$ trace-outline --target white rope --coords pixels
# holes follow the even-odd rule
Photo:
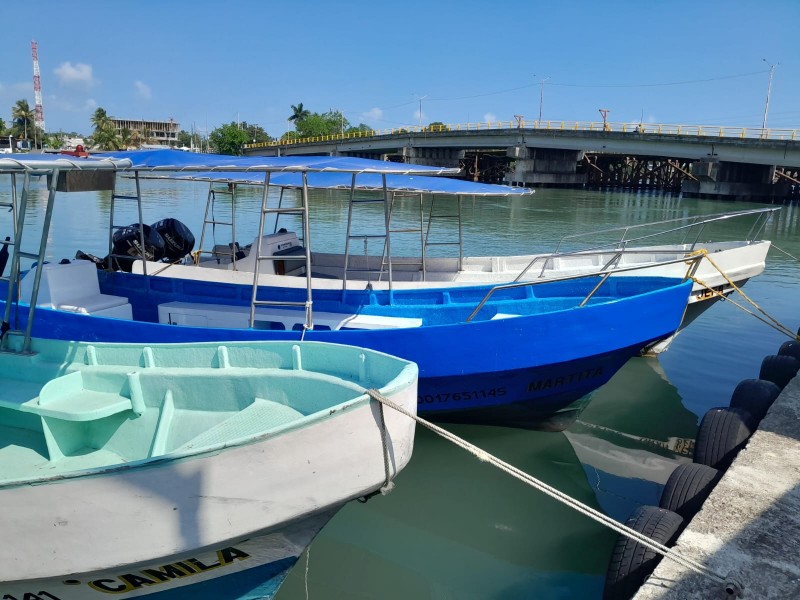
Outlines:
[[[800,259],[799,259],[788,252],[780,248],[773,243],[772,242],[771,247],[775,249],[796,261],[800,262]]]
[[[477,457],[481,461],[489,463],[521,481],[619,533],[649,548],[659,554],[699,574],[707,577],[718,583],[727,584],[729,580],[713,571],[701,563],[681,555],[641,533],[614,520],[603,513],[590,507],[483,450],[450,432],[414,414],[380,394],[378,390],[370,389],[365,392],[373,399],[394,409]]]

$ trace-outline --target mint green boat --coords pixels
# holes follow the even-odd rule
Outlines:
[[[372,400],[364,391],[373,388],[413,413],[417,398],[417,365],[385,354],[354,347],[312,342],[251,342],[148,345],[86,343],[31,339],[30,352],[22,352],[23,337],[6,335],[0,355],[0,527],[11,550],[0,563],[0,597],[68,600],[106,597],[127,598],[157,594],[159,598],[269,598],[317,532],[342,504],[380,489],[406,465],[412,454],[415,421]]]

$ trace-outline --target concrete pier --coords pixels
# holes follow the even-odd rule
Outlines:
[[[800,375],[786,386],[753,436],[675,544],[675,550],[704,564],[717,573],[724,575],[731,574],[744,584],[743,598],[763,600],[768,599],[784,600],[800,598]],[[655,571],[636,595],[633,600],[703,600],[729,598],[721,586],[667,559],[663,559]]]

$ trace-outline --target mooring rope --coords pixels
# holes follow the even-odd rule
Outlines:
[[[725,586],[727,594],[732,594],[731,590],[739,591],[741,584],[715,572],[701,563],[680,554],[600,512],[494,456],[450,432],[420,417],[382,395],[378,390],[369,389],[365,392],[373,399],[397,411],[472,454],[480,460],[486,462],[583,514],[623,535],[638,542],[659,554],[697,573]]]
[[[692,255],[703,255],[706,260],[717,270],[733,289],[739,293],[746,301],[764,315],[768,320],[762,318],[738,303],[732,300],[703,281],[694,276],[691,277],[692,281],[704,287],[715,295],[731,303],[750,315],[794,340],[800,341],[800,334],[796,333],[786,326],[770,315],[753,300],[743,292],[711,258],[705,248],[692,253]]]
[[[772,243],[770,247],[775,249],[796,261],[800,262],[800,259],[799,259],[793,255],[777,246],[773,243]]]

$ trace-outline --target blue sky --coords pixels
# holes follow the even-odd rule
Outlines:
[[[352,124],[365,123],[378,129],[416,125],[421,121],[455,123],[538,118],[541,106],[543,120],[600,121],[599,108],[607,108],[609,121],[761,127],[770,63],[776,64],[767,121],[770,128],[800,128],[800,43],[797,36],[800,1],[753,1],[539,1],[407,0],[403,2],[296,0],[289,1],[195,0],[80,1],[38,0],[29,3],[7,0],[0,4],[0,21],[6,24],[0,49],[0,115],[8,122],[13,104],[22,97],[34,104],[30,41],[38,41],[46,130],[91,133],[90,116],[98,105],[117,118],[176,119],[184,130],[208,130],[239,119],[260,125],[275,137],[286,131],[291,105],[301,102],[313,112],[340,109]]]

